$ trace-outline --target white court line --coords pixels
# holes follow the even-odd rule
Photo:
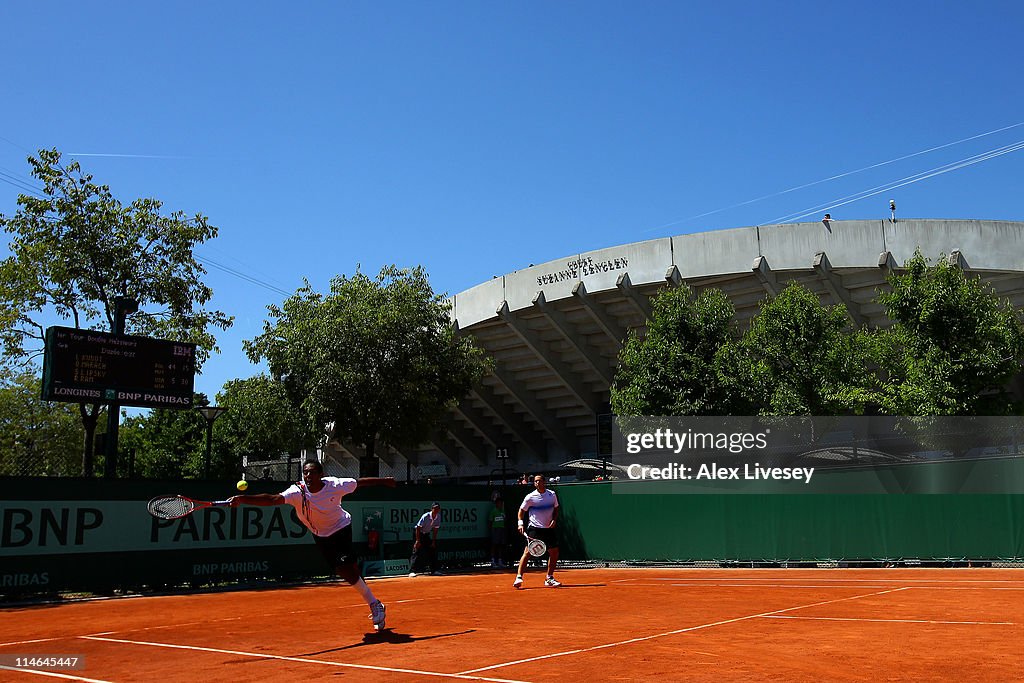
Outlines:
[[[201,625],[209,626],[215,624],[230,621],[238,621],[244,617],[233,616],[215,619],[135,628],[109,631],[80,635],[74,635],[4,643],[0,643],[0,648],[8,646],[45,642],[89,636],[111,635],[117,633],[125,634],[164,629],[177,629],[190,626]],[[438,599],[450,599],[450,596],[431,597],[392,601],[386,604],[397,604]],[[337,609],[352,609],[366,606],[364,602],[341,605]],[[308,609],[306,610],[292,610],[283,614],[301,614],[318,612],[318,609]],[[469,595],[486,595],[509,592],[503,590],[485,592]],[[254,616],[273,616],[280,613],[270,612]],[[254,615],[250,615],[246,618],[252,619]]]
[[[509,679],[492,678],[419,670],[358,664],[316,659],[239,651],[215,648],[129,640],[90,636],[82,636],[81,638],[90,640],[176,649],[224,654],[247,657],[304,663],[317,664],[325,666],[410,674],[415,675],[485,681],[496,683],[527,683],[527,682]]]
[[[1021,583],[1021,579],[1009,580],[979,579],[906,579],[902,577],[889,577],[882,576],[867,578],[837,578],[813,577],[814,581],[831,582],[879,582],[890,581],[894,583],[949,583],[962,584],[985,583]],[[736,576],[730,579],[719,576],[706,578],[683,576],[675,577],[637,577],[626,579],[615,580],[615,582],[638,581],[678,581],[684,579],[690,581],[721,581],[736,580],[759,581],[806,581],[809,577],[770,577]]]
[[[771,588],[779,588],[783,589],[796,588],[804,589],[807,588],[823,588],[832,589],[839,588],[862,589],[885,589],[889,586],[837,585],[809,585],[789,584],[785,585],[728,583],[726,584],[670,584],[671,586],[688,587],[751,587],[760,589]]]
[[[175,629],[202,624],[207,626],[228,621],[238,621],[244,617],[233,616],[209,620],[141,627],[132,629],[123,629],[85,635],[107,635],[116,633],[127,634],[143,632],[152,630]],[[320,612],[320,608],[309,608],[311,609],[293,610],[285,612],[268,612],[257,615],[250,614],[244,618],[251,619],[258,616],[275,616],[281,614],[302,614]],[[424,597],[391,601],[388,601],[384,604],[397,604],[433,600],[450,600],[450,596],[441,595],[432,597]],[[511,593],[509,590],[495,590],[470,593],[459,594],[463,598],[467,597]],[[355,609],[361,607],[368,609],[365,602],[360,602],[336,606],[339,610]],[[55,639],[42,639],[40,642]],[[66,636],[70,638],[81,636]],[[7,644],[0,644],[1,648]]]
[[[1013,626],[1018,625],[1014,622],[997,622],[963,621],[925,620],[907,619],[884,619],[862,618],[814,617],[784,615],[770,615],[763,618],[778,619],[792,619],[811,620],[834,621],[871,622],[896,623],[950,624],[975,625],[1009,625]]]
[[[469,674],[557,657],[600,650],[654,639],[742,621],[790,611],[879,595],[906,590],[906,586],[872,593],[824,601],[756,614],[684,628],[658,634],[630,639],[601,645],[549,654],[460,672],[460,675]]]
[[[767,588],[856,588],[860,589],[883,588],[887,586],[843,585],[832,584],[828,585],[795,585],[789,584],[783,585],[761,584],[723,583],[675,583],[669,585],[684,587],[744,587]],[[938,586],[917,585],[906,587],[915,590],[941,590],[964,591],[1024,591],[1024,587],[979,586],[975,587],[967,586]],[[636,583],[644,579],[626,579],[632,583],[621,587],[651,587],[664,586],[664,583]],[[669,579],[657,579],[664,582]],[[873,580],[875,582],[879,582],[878,578]]]
[[[112,682],[97,679],[93,679],[47,671],[4,666],[0,666],[0,670],[6,670],[30,674],[39,675],[89,683],[110,683]]]
[[[909,588],[916,590],[942,590],[965,591],[977,591],[981,590],[992,591],[1019,591],[1024,590],[1024,587],[965,587],[943,586],[910,586]]]
[[[76,637],[74,636],[66,636],[64,637],[56,637],[44,638],[29,640],[0,643],[0,647],[3,647],[44,642],[51,642],[56,640],[69,639]]]
[[[667,585],[672,587],[751,587],[760,589],[773,588],[810,588],[833,589],[839,588],[850,589],[883,589],[891,587],[886,585],[865,586],[863,585],[836,585],[832,584],[828,585],[793,585],[789,584],[783,585],[761,584],[723,583],[712,584],[710,583],[675,583]],[[656,587],[662,587],[666,585],[665,583],[653,584],[646,584],[639,583],[626,586],[620,586],[625,588],[634,587],[641,587],[645,588]],[[910,588],[919,588],[917,587],[907,587]]]

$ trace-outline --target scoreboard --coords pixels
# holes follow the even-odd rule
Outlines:
[[[55,326],[47,329],[44,358],[42,399],[46,400],[82,403],[115,403],[126,406],[158,408],[193,408],[196,345],[128,335],[119,335],[96,331]]]

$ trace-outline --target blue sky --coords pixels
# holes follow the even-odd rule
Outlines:
[[[646,2],[309,2],[286,8],[285,3],[6,3],[0,11],[3,107],[0,111],[0,213],[13,214],[17,193],[31,183],[24,157],[42,147],[55,147],[78,161],[125,203],[145,195],[163,200],[166,210],[205,213],[221,235],[196,251],[207,260],[215,307],[237,317],[195,386],[212,397],[227,380],[259,373],[242,352],[241,342],[260,334],[268,303],[278,303],[306,278],[322,292],[333,275],[376,271],[384,264],[427,267],[436,290],[453,294],[507,272],[582,251],[677,234],[775,222],[792,216],[814,221],[843,198],[880,187],[879,194],[829,210],[836,219],[886,217],[891,196],[903,217],[1024,220],[1024,150],[984,157],[1024,140],[1024,95],[1020,41],[1024,4],[1017,2]],[[974,158],[978,163],[888,190],[897,181]]]

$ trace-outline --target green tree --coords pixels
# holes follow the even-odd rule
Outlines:
[[[1011,415],[1015,410],[1005,389],[1008,382],[1024,369],[1024,326],[1020,313],[1007,301],[1000,300],[991,287],[978,277],[968,277],[960,268],[943,258],[931,267],[919,251],[906,263],[906,272],[889,276],[890,290],[878,296],[894,326],[878,334],[881,380],[878,399],[886,413],[897,415]]]
[[[217,404],[229,410],[215,422],[216,449],[215,470],[226,473],[236,473],[240,471],[243,456],[259,459],[272,459],[284,453],[296,453],[301,450],[316,447],[324,434],[316,431],[309,419],[288,397],[284,384],[265,374],[245,379],[230,380],[217,396]]]
[[[122,426],[120,442],[123,449],[135,449],[135,475],[144,478],[171,479],[198,478],[203,476],[206,442],[206,421],[197,410],[152,409],[148,414],[126,417]],[[195,394],[195,405],[206,405],[209,400],[202,394]],[[119,466],[119,474],[124,475],[127,468],[122,462]]]
[[[822,415],[861,414],[872,399],[871,345],[867,334],[853,330],[844,305],[822,306],[817,295],[795,281],[775,297],[763,303],[740,342],[727,351],[721,363],[723,375],[733,382],[735,390],[744,393],[755,412],[762,415]]]
[[[307,283],[279,306],[268,307],[272,322],[265,323],[263,334],[243,344],[253,363],[266,358],[273,378],[282,381],[292,402],[301,408],[319,434],[327,434],[367,449],[360,466],[361,476],[374,476],[380,470],[374,447],[378,444],[413,447],[427,440],[440,425],[449,407],[465,395],[487,370],[489,362],[469,337],[456,334],[450,315],[450,305],[443,296],[435,294],[422,267],[410,270],[389,266],[374,279],[358,271],[353,277],[338,276],[332,279],[329,294],[315,293]]]
[[[42,196],[20,195],[15,216],[0,216],[0,225],[12,236],[9,257],[0,262],[0,343],[6,359],[34,359],[43,351],[44,321],[58,319],[75,328],[113,331],[115,318],[114,297],[126,296],[138,301],[141,313],[130,317],[125,331],[135,334],[197,344],[197,370],[216,346],[210,327],[228,329],[232,319],[221,312],[205,309],[213,291],[201,281],[206,272],[193,254],[193,247],[215,237],[218,232],[202,214],[187,218],[181,211],[162,216],[162,203],[154,199],[139,199],[126,206],[113,197],[108,186],[98,184],[74,162],[63,164],[58,150],[40,150],[38,158],[28,157],[32,175],[43,184]],[[100,404],[80,404],[79,409],[85,432],[82,472],[90,477],[93,469],[93,438],[101,409]]]
[[[632,329],[619,357],[619,366],[611,391],[611,406],[616,415],[628,416],[720,415],[745,412],[741,393],[722,378],[720,366],[720,351],[739,339],[734,322],[735,307],[721,290],[706,290],[695,297],[687,285],[662,290],[652,301],[652,316],[643,335]]]
[[[78,453],[82,437],[77,411],[71,404],[46,402],[40,399],[40,376],[32,370],[16,370],[0,367],[0,476],[70,476],[78,473]]]

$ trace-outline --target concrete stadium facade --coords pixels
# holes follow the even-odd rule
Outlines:
[[[565,461],[597,456],[598,416],[609,413],[609,388],[616,372],[618,354],[630,329],[644,328],[651,312],[650,298],[663,288],[684,282],[696,291],[711,287],[724,291],[734,303],[741,326],[756,314],[762,301],[796,280],[818,294],[824,304],[845,304],[854,326],[881,327],[890,323],[875,300],[889,273],[898,269],[919,249],[928,260],[949,259],[992,285],[999,296],[1024,309],[1024,223],[980,220],[882,220],[835,221],[757,226],[668,237],[576,254],[497,277],[453,296],[453,318],[460,332],[472,335],[495,360],[495,371],[451,412],[445,430],[416,450],[383,449],[381,472],[399,477],[487,476],[504,466],[516,472],[552,471]],[[359,451],[332,440],[327,450],[342,471],[356,470]],[[510,458],[503,462],[495,457],[499,449],[506,449]]]

